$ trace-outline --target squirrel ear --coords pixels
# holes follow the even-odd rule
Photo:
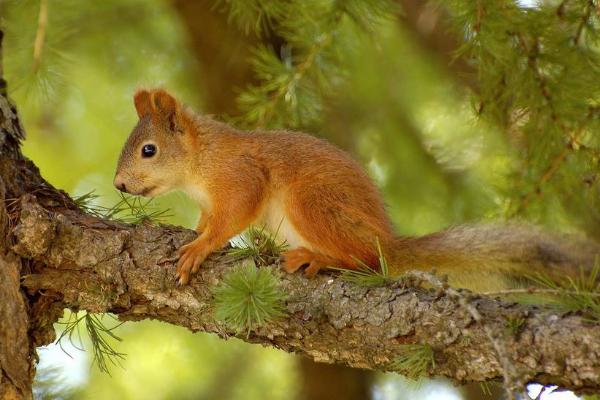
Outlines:
[[[134,96],[134,104],[139,117],[141,118],[148,114],[152,112],[153,108],[152,105],[150,92],[146,90],[138,90]]]
[[[152,101],[154,108],[156,111],[165,115],[172,115],[177,113],[178,109],[178,105],[176,99],[164,90],[160,89],[152,92]]]
[[[164,116],[168,118],[172,130],[174,131],[178,130],[179,105],[176,99],[166,91],[161,89],[158,89],[151,94],[153,108],[155,112]]]

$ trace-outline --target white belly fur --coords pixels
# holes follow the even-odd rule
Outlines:
[[[278,243],[286,242],[289,248],[305,247],[311,249],[311,247],[307,241],[302,238],[285,214],[283,205],[279,198],[270,198],[257,219],[251,224],[260,229],[264,227],[271,235],[275,237]],[[191,198],[198,202],[202,212],[207,212],[211,206],[210,198],[202,186],[196,184],[187,186],[182,188]]]
[[[194,185],[189,185],[181,188],[181,190],[185,192],[192,199],[197,202],[202,212],[204,212],[210,209],[211,205],[210,199],[207,192],[203,186],[196,184],[192,184]]]
[[[267,202],[263,211],[260,216],[253,224],[259,228],[263,227],[276,238],[278,243],[285,241],[290,249],[301,247],[311,248],[308,242],[299,234],[286,215],[281,201],[276,198],[270,198]]]

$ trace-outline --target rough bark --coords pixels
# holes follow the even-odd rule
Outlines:
[[[22,130],[19,124],[14,108],[4,99],[5,87],[5,82],[1,74],[2,70],[0,65],[0,235],[0,379],[0,398],[15,399],[31,397],[31,386],[35,346],[32,338],[28,337],[28,332],[30,324],[27,302],[20,289],[20,275],[22,267],[22,260],[9,250],[8,233],[10,228],[5,199],[14,192],[17,173],[24,161],[18,150],[18,144],[22,136]],[[0,60],[3,33],[0,29]]]
[[[30,362],[30,343],[28,337],[28,319],[26,303],[20,290],[20,260],[12,254],[8,254],[3,251],[0,257],[0,322],[0,370],[0,399],[14,399],[31,396],[30,371],[32,366]]]
[[[21,283],[31,297],[42,292],[45,304],[54,302],[66,307],[94,312],[112,312],[123,320],[156,319],[186,327],[193,331],[213,332],[224,338],[236,335],[213,318],[211,288],[220,281],[234,263],[226,254],[215,255],[209,259],[188,287],[176,287],[171,258],[179,246],[193,238],[194,232],[175,227],[147,225],[131,226],[92,218],[76,210],[49,209],[41,206],[33,195],[25,195],[20,202],[20,217],[15,226],[13,251],[30,262],[32,272],[23,276]],[[435,366],[430,371],[431,375],[445,376],[458,383],[496,379],[502,376],[496,355],[484,331],[454,299],[444,294],[415,288],[404,288],[400,284],[370,289],[355,286],[333,276],[321,275],[311,281],[300,274],[281,274],[281,286],[290,297],[287,303],[288,317],[253,331],[248,337],[241,335],[240,339],[306,355],[317,361],[344,364],[354,367],[390,371],[392,363],[405,343],[429,343],[435,350]],[[600,388],[600,326],[587,323],[579,316],[550,314],[528,307],[480,298],[473,300],[486,323],[495,330],[506,330],[508,320],[520,317],[525,321],[518,335],[505,334],[506,352],[524,379],[555,384],[575,390]]]

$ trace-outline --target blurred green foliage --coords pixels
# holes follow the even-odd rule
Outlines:
[[[257,1],[205,1],[215,18],[223,17],[228,30],[252,37],[255,43],[252,59],[232,62],[247,63],[255,79],[238,89],[238,114],[229,116],[232,122],[244,127],[283,127],[306,130],[342,146],[360,160],[382,190],[392,218],[401,234],[421,234],[466,221],[512,217],[524,218],[562,230],[582,230],[597,237],[600,232],[597,177],[598,151],[598,18],[587,0],[527,2],[451,0],[426,3],[447,19],[459,44],[453,56],[463,58],[476,77],[476,85],[469,92],[432,53],[419,44],[410,25],[399,22],[400,6],[411,1],[357,0]],[[39,0],[3,0],[0,17],[5,30],[4,61],[10,96],[15,100],[28,135],[22,150],[39,166],[45,179],[75,196],[95,191],[92,207],[110,207],[120,200],[111,183],[120,149],[136,120],[131,98],[136,87],[164,86],[199,111],[210,108],[202,88],[217,76],[202,76],[195,47],[208,43],[213,52],[227,52],[229,44],[207,33],[206,37],[194,38],[180,1],[144,0],[85,2],[74,0],[47,0],[48,19],[40,60],[33,59],[33,47],[38,31]],[[299,380],[292,355],[198,334],[194,335],[181,329],[152,321],[121,326],[116,333],[125,340],[117,349],[129,355],[121,368],[113,368],[111,378],[92,369],[87,385],[68,395],[78,398],[158,398],[287,399],[297,393]],[[199,212],[191,201],[176,192],[153,201],[155,207],[172,209],[171,223],[194,227]],[[386,398],[398,398],[397,381],[386,376],[375,390]]]
[[[122,369],[113,368],[110,376],[93,370],[90,377],[90,383],[77,394],[78,398],[172,399],[289,399],[293,395],[295,375],[294,359],[281,352],[275,351],[265,351],[260,347],[248,345],[236,339],[232,339],[226,342],[214,336],[203,334],[194,335],[178,327],[144,321],[136,324],[126,324],[118,333],[126,345],[127,358],[122,362]]]

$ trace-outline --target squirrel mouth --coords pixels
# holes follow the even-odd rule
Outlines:
[[[147,197],[157,186],[155,185],[153,186],[146,188],[144,188],[139,194],[139,195]]]

